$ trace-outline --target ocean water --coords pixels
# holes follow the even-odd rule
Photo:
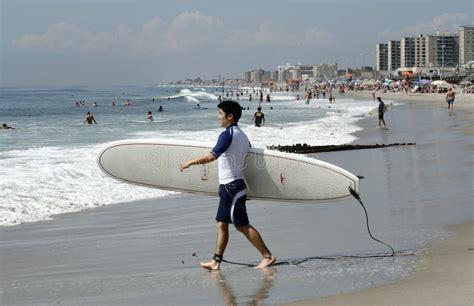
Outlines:
[[[56,214],[76,211],[111,204],[167,196],[172,192],[125,185],[107,177],[96,167],[96,157],[99,150],[105,143],[117,140],[137,138],[168,138],[214,142],[221,131],[217,114],[217,97],[221,92],[221,88],[206,88],[158,86],[118,86],[114,87],[4,87],[0,89],[0,122],[13,126],[15,130],[0,130],[0,226],[47,220]],[[305,143],[315,145],[351,143],[356,138],[350,134],[360,129],[355,123],[378,105],[374,102],[340,98],[330,106],[327,99],[313,100],[306,106],[303,100],[297,101],[295,93],[271,93],[272,103],[263,102],[262,106],[266,117],[266,126],[258,129],[252,125],[251,118],[259,103],[252,89],[248,89],[254,98],[250,103],[246,94],[238,100],[245,109],[240,122],[242,129],[248,134],[254,147],[264,147],[268,145]],[[98,125],[82,125],[86,111],[92,111]],[[147,122],[145,116],[147,111],[153,111],[155,123]],[[85,106],[75,107],[75,101],[85,101]],[[131,106],[122,106],[127,99],[131,101]],[[158,106],[163,106],[165,112],[157,112]],[[113,100],[117,106],[110,106]],[[99,106],[93,107],[95,101]],[[195,107],[200,103],[201,109]]]

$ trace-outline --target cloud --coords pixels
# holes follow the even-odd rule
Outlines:
[[[256,31],[250,31],[234,30],[230,32],[227,36],[225,40],[225,45],[230,48],[242,48],[255,47],[261,45],[267,45],[276,42],[276,36],[272,28],[273,26],[272,21],[266,19],[258,28]]]
[[[265,20],[253,30],[232,29],[226,26],[221,18],[205,15],[198,11],[180,13],[168,23],[164,23],[160,18],[156,17],[146,21],[143,25],[134,28],[126,25],[119,25],[114,29],[108,32],[95,32],[86,30],[76,25],[64,22],[53,24],[49,26],[46,32],[38,34],[29,34],[21,36],[13,42],[14,46],[27,49],[42,49],[55,53],[59,53],[75,51],[88,54],[99,53],[125,52],[133,54],[146,55],[164,55],[202,48],[209,49],[215,48],[236,49],[242,49],[263,46],[270,48],[285,48],[289,46],[310,47],[318,46],[319,47],[330,46],[334,40],[333,34],[323,28],[311,28],[304,31],[298,29],[296,33],[275,30],[272,20]]]
[[[398,40],[402,37],[418,36],[420,34],[436,34],[437,31],[443,31],[454,33],[459,31],[459,26],[463,24],[468,22],[468,15],[459,13],[461,14],[445,14],[435,17],[431,20],[426,22],[422,22],[411,25],[398,30],[392,31],[385,31],[378,34],[380,40]]]
[[[195,12],[191,12],[183,13],[175,17],[164,34],[164,47],[171,51],[181,51],[201,45],[205,45],[214,40],[215,35],[219,32],[223,25],[222,19],[216,17],[206,16],[196,10]]]
[[[328,47],[332,45],[334,41],[334,37],[332,33],[327,30],[318,28],[310,28],[305,31],[304,38],[303,40],[306,45],[313,46],[324,47]]]
[[[88,40],[87,38],[90,34],[74,25],[62,22],[55,24],[49,26],[45,34],[34,34],[24,35],[14,41],[14,45],[26,48],[36,48],[34,47],[44,48],[54,52],[59,52],[66,49],[78,47]]]
[[[86,53],[110,52],[119,48],[128,50],[134,53],[155,54],[161,54],[182,51],[209,43],[215,36],[216,30],[222,27],[221,18],[206,16],[198,12],[190,12],[177,15],[167,27],[159,18],[154,18],[146,22],[138,29],[134,29],[128,26],[120,25],[110,32],[92,32],[84,30],[73,24],[62,22],[50,25],[45,33],[24,35],[13,41],[14,46],[29,49],[45,49],[51,52],[59,53],[72,50],[76,50]]]

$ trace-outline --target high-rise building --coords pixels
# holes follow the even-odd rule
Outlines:
[[[274,70],[276,71],[272,71],[271,74],[271,80],[276,81],[278,80],[278,70]]]
[[[400,43],[400,68],[414,67],[415,65],[415,43],[416,39],[413,37],[402,37]]]
[[[313,68],[313,74],[314,78],[318,78],[329,79],[335,78],[337,73],[337,64],[318,64],[320,65],[315,65]]]
[[[247,72],[245,72],[245,82],[250,83],[251,81],[251,72],[249,71]]]
[[[259,83],[262,82],[264,73],[265,72],[261,69],[255,69],[257,70],[252,70],[250,73],[250,81],[255,83]]]
[[[400,68],[400,41],[392,40],[390,40],[387,45],[387,57],[388,55],[387,62],[388,70],[390,71],[394,71]]]
[[[421,34],[415,38],[415,62],[414,67],[436,67],[436,36],[430,35]]]
[[[381,43],[376,45],[376,70],[379,71],[388,71],[388,44]]]
[[[262,81],[266,81],[271,80],[271,71],[263,71]]]
[[[436,39],[436,65],[439,67],[454,67],[458,66],[459,62],[459,36],[456,34],[440,33],[438,32]]]
[[[461,65],[463,65],[471,61],[474,61],[474,26],[461,26],[459,34],[459,61]]]

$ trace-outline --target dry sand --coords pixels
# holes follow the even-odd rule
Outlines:
[[[474,305],[474,222],[453,227],[453,230],[459,233],[457,237],[447,240],[433,242],[427,249],[423,251],[412,275],[395,283],[367,289],[357,292],[344,294],[323,298],[288,304],[289,305],[431,305],[438,305],[442,306],[449,305]],[[436,107],[446,107],[445,94],[429,94],[407,95],[400,93],[379,93],[378,96],[385,100],[396,100],[411,103],[429,103]],[[454,111],[470,121],[464,132],[469,137],[474,135],[474,95],[458,95],[456,98]],[[371,92],[349,92],[347,96],[357,98],[372,98]]]

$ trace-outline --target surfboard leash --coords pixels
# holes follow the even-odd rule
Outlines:
[[[390,256],[393,257],[395,256],[395,252],[392,246],[385,242],[374,237],[371,232],[369,224],[369,220],[368,213],[359,195],[355,190],[350,187],[348,187],[349,191],[351,194],[358,202],[362,207],[364,211],[366,219],[366,223],[369,236],[375,241],[385,245],[386,246],[390,248],[392,253],[391,254]]]
[[[343,255],[323,256],[319,256],[309,257],[297,260],[277,261],[270,266],[287,265],[298,265],[305,262],[312,260],[334,260],[352,258],[376,258],[391,257],[395,257],[395,251],[393,247],[387,243],[381,240],[374,237],[371,232],[369,222],[368,212],[359,195],[355,190],[350,187],[348,187],[350,193],[358,202],[362,207],[364,211],[366,219],[366,225],[369,236],[375,241],[380,243],[390,248],[391,252],[389,253],[360,254],[358,255]],[[235,265],[239,265],[249,267],[253,267],[257,266],[256,264],[244,263],[229,261],[222,258],[222,262]],[[411,252],[401,251],[396,256],[410,256],[415,255]]]

